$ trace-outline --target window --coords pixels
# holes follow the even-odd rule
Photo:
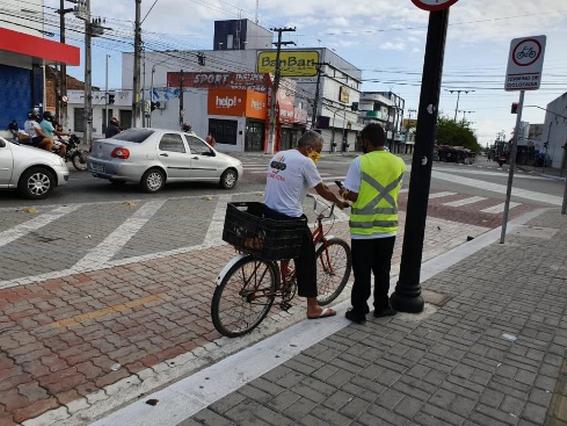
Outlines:
[[[197,155],[210,155],[211,151],[209,147],[199,139],[197,137],[189,135],[190,134],[185,134],[186,139],[189,146],[190,153]]]
[[[112,137],[111,139],[117,139],[123,141],[138,143],[142,143],[150,136],[154,133],[152,130],[142,129],[134,129],[130,128]]]
[[[209,119],[209,132],[214,136],[217,143],[222,144],[237,145],[237,128],[238,122],[234,120]]]
[[[171,133],[172,134],[164,134],[161,139],[159,146],[159,149],[163,151],[182,153],[187,153],[182,139],[180,135]]]
[[[84,109],[82,108],[74,108],[74,118],[73,123],[74,131],[77,132],[84,132],[85,128],[84,124]]]
[[[233,49],[234,47],[234,35],[232,34],[228,34],[227,37],[227,49]]]

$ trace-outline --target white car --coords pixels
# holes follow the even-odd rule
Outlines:
[[[24,197],[32,199],[41,199],[47,197],[56,186],[64,185],[68,180],[69,172],[65,162],[60,156],[42,149],[16,143],[0,137],[0,188],[17,188]]]
[[[93,176],[109,180],[114,183],[124,183],[128,182],[140,184],[145,192],[156,192],[162,189],[167,182],[199,181],[210,182],[218,182],[223,189],[233,189],[243,173],[243,166],[240,160],[217,151],[193,133],[149,128],[133,128],[124,131],[108,139],[96,140],[93,144],[87,161],[89,170]]]

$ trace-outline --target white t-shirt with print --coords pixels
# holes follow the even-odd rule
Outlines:
[[[34,120],[26,120],[24,124],[24,129],[28,136],[32,139],[38,136],[37,129],[41,129],[41,127],[39,123],[38,123]]]
[[[307,191],[322,182],[320,175],[313,161],[295,149],[280,152],[273,157],[268,167],[266,188],[264,202],[268,207],[282,214],[292,217],[299,217],[303,215],[303,204]]]

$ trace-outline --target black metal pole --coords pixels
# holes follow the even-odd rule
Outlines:
[[[434,148],[443,65],[445,45],[449,16],[449,9],[430,13],[428,32],[424,64],[418,117],[408,200],[400,275],[395,291],[391,298],[391,304],[397,311],[416,313],[423,311],[424,303],[421,293],[420,280],[420,273],[432,167],[432,160]]]

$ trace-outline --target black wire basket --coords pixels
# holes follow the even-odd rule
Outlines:
[[[306,224],[306,219],[302,218],[286,220],[276,220],[264,217],[264,204],[257,202],[236,202],[228,203],[226,213],[223,232],[223,240],[232,245],[240,251],[252,254],[262,259],[271,261],[291,259],[297,256],[302,245]]]

